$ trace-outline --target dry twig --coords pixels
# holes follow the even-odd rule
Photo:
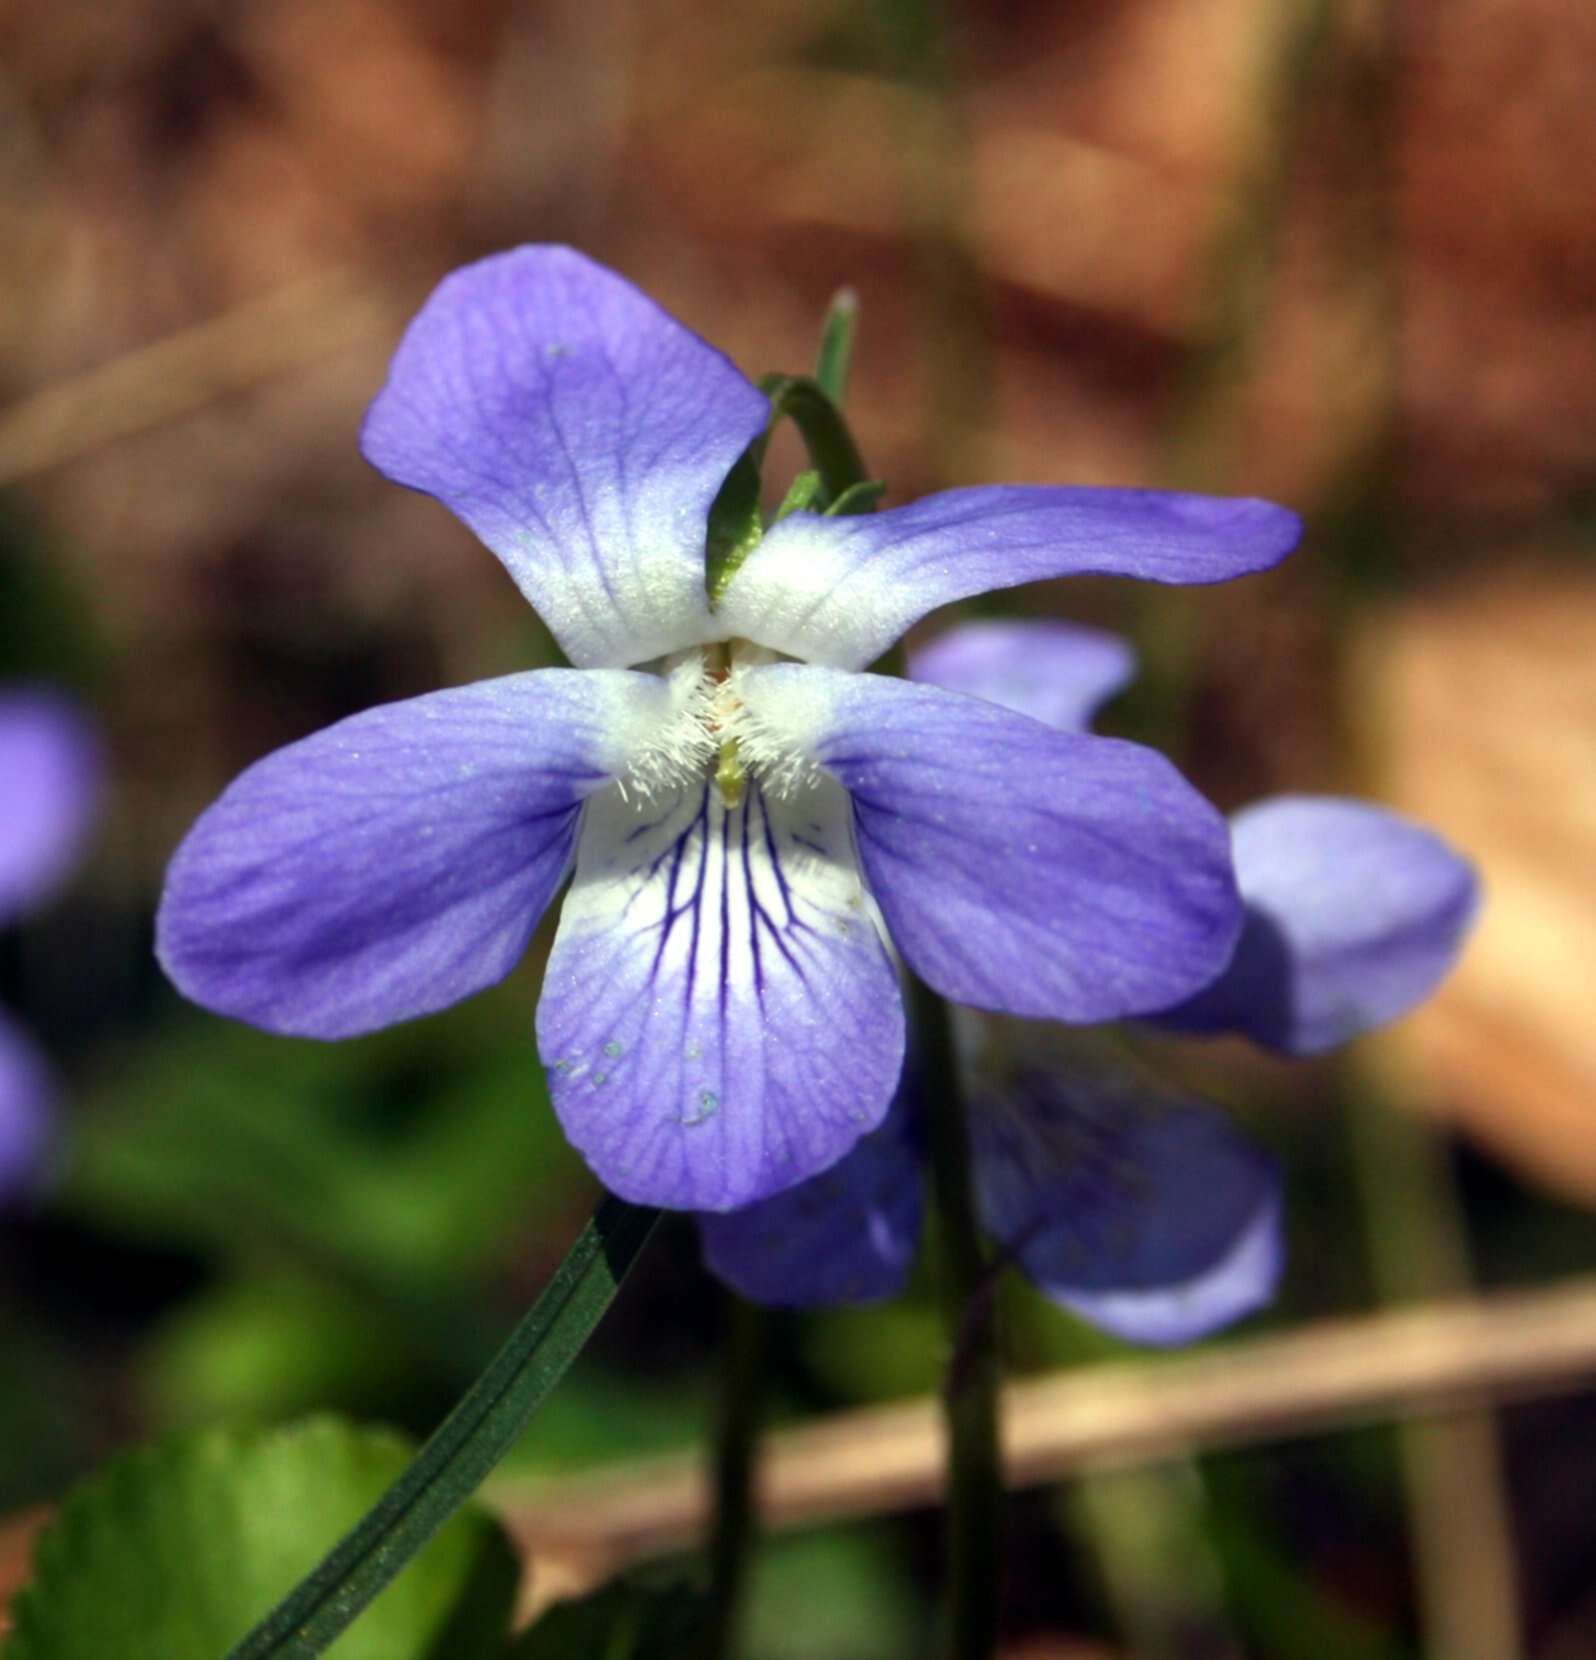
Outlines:
[[[1385,1417],[1442,1412],[1491,1400],[1518,1400],[1596,1382],[1596,1279],[1580,1279],[1560,1287],[1318,1323],[1284,1335],[1259,1336],[1164,1360],[1118,1362],[1016,1382],[1004,1392],[1005,1464],[1011,1488],[1041,1484],[1088,1470],[1149,1464],[1179,1454],[1324,1432]],[[521,1545],[536,1562],[535,1603],[587,1587],[629,1564],[695,1543],[704,1525],[708,1499],[698,1461],[686,1453],[544,1483],[533,1493],[503,1484],[492,1494]],[[934,1400],[852,1411],[775,1433],[766,1442],[759,1485],[763,1522],[773,1530],[897,1511],[935,1501],[941,1485],[941,1418]],[[35,1513],[0,1531],[0,1596],[9,1597],[19,1584],[24,1542],[41,1524]]]

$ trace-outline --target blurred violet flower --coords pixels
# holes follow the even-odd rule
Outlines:
[[[14,921],[47,898],[76,864],[97,798],[100,771],[97,745],[82,718],[65,700],[43,690],[0,691],[0,926]],[[20,1190],[35,1170],[45,1147],[51,1091],[48,1068],[33,1042],[0,1010],[0,1201]]]
[[[573,868],[538,1012],[538,1037],[562,1125],[602,1180],[627,1199],[706,1211],[745,1205],[830,1167],[885,1116],[902,1069],[903,1016],[890,940],[929,985],[964,1004],[1089,1023],[1172,1005],[1208,983],[1230,957],[1242,922],[1223,822],[1166,761],[1147,749],[1046,724],[980,699],[861,672],[915,621],[940,605],[989,589],[1082,572],[1182,583],[1215,582],[1273,565],[1297,540],[1295,516],[1268,503],[1116,489],[972,488],[864,517],[795,512],[769,527],[712,603],[706,579],[707,516],[727,473],[769,420],[769,401],[726,359],[608,270],[565,248],[520,248],[449,276],[412,323],[364,426],[364,454],[391,479],[439,498],[490,546],[577,667],[513,675],[363,712],[248,769],[199,821],[173,860],[158,926],[161,959],[177,985],[201,1004],[278,1032],[340,1038],[434,1011],[503,978],[519,960],[541,915]]]
[[[1054,1027],[998,1025],[997,1036],[983,1035],[970,1015],[960,1022],[975,1196],[983,1228],[1049,1298],[1110,1333],[1149,1346],[1189,1342],[1256,1309],[1272,1296],[1283,1258],[1280,1181],[1275,1162],[1209,1104],[1162,1090],[1080,1034]],[[924,1149],[918,1093],[908,1079],[889,1118],[831,1170],[758,1204],[698,1219],[705,1261],[714,1274],[754,1301],[791,1308],[874,1302],[898,1294],[909,1276],[923,1221]]]
[[[1108,1331],[1149,1345],[1187,1342],[1262,1305],[1272,1293],[1282,1262],[1280,1184],[1274,1164],[1204,1102],[1174,1097],[1065,1034],[1002,1028],[1002,1043],[965,1045],[974,1185],[983,1225],[1049,1297]],[[1233,819],[1236,872],[1247,916],[1234,956],[1210,985],[1151,1020],[1180,1030],[1237,1032],[1287,1054],[1314,1054],[1400,1016],[1431,993],[1457,956],[1479,903],[1474,871],[1439,837],[1367,802],[1287,796],[1253,805]],[[887,1123],[826,1174],[760,1204],[700,1221],[706,1262],[715,1273],[755,1300],[798,1307],[882,1299],[902,1289],[922,1222],[918,1105],[907,1087]],[[1074,730],[1084,730],[1100,705],[1132,679],[1135,659],[1125,643],[1096,631],[1054,622],[977,622],[956,627],[909,657],[912,676]]]

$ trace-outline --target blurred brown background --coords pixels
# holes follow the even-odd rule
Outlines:
[[[1167,745],[1225,805],[1283,788],[1361,789],[1436,824],[1481,864],[1489,899],[1468,959],[1440,998],[1355,1063],[1356,1089],[1460,1127],[1475,1150],[1464,1190],[1487,1277],[1596,1265],[1578,1208],[1596,1199],[1596,702],[1596,17],[1586,0],[1088,0],[978,4],[549,0],[99,0],[91,7],[12,0],[0,7],[0,460],[6,669],[74,681],[106,722],[115,769],[109,822],[85,885],[123,921],[93,933],[93,965],[36,969],[48,986],[86,973],[103,1008],[152,1006],[146,913],[180,831],[241,764],[365,704],[549,660],[550,648],[498,566],[439,507],[391,488],[360,461],[356,429],[406,317],[448,268],[516,241],[568,241],[615,266],[753,372],[806,367],[828,296],[847,282],[863,302],[850,412],[870,462],[899,501],[932,486],[988,480],[1159,484],[1276,496],[1310,516],[1309,542],[1281,572],[1220,591],[1145,595],[1109,584],[1059,585],[1012,602],[1133,632],[1147,673],[1117,719]],[[1596,1653],[1596,1615],[1570,1521],[1546,1526],[1533,1620]],[[1553,1207],[1562,1230],[1545,1257],[1478,1242],[1498,1180]],[[1348,1076],[1292,1073],[1223,1055],[1207,1061],[1244,1100],[1329,1099]],[[1431,1283],[1445,1291],[1470,1275],[1468,1240]]]

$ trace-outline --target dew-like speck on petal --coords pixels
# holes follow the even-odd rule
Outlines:
[[[693,1126],[704,1122],[715,1114],[720,1105],[719,1097],[712,1091],[705,1089],[700,1092],[694,1107],[680,1118],[680,1122],[687,1126]]]

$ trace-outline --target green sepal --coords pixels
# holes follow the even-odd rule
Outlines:
[[[801,511],[816,511],[815,504],[823,491],[819,471],[806,470],[795,477],[785,497],[775,513],[773,522],[778,522],[793,513]]]
[[[824,510],[826,516],[840,516],[864,514],[871,512],[887,490],[886,482],[879,480],[864,480],[848,488]]]
[[[854,341],[858,324],[859,303],[857,294],[852,288],[844,287],[833,296],[824,319],[818,352],[815,379],[831,400],[840,408],[844,404]]]
[[[14,1629],[0,1652],[9,1660],[213,1660],[241,1638],[261,1609],[283,1594],[406,1468],[412,1449],[399,1435],[320,1415],[286,1427],[208,1430],[179,1436],[119,1456],[69,1495],[35,1547],[33,1582],[14,1601]],[[485,1510],[471,1505],[453,1517],[374,1603],[364,1620],[329,1651],[338,1660],[487,1660],[502,1652],[516,1596],[520,1567],[504,1529]]]
[[[768,429],[738,459],[724,481],[711,506],[708,517],[706,552],[706,586],[711,607],[723,596],[730,581],[764,533],[764,524],[760,509],[761,476],[760,469],[768,439]]]

